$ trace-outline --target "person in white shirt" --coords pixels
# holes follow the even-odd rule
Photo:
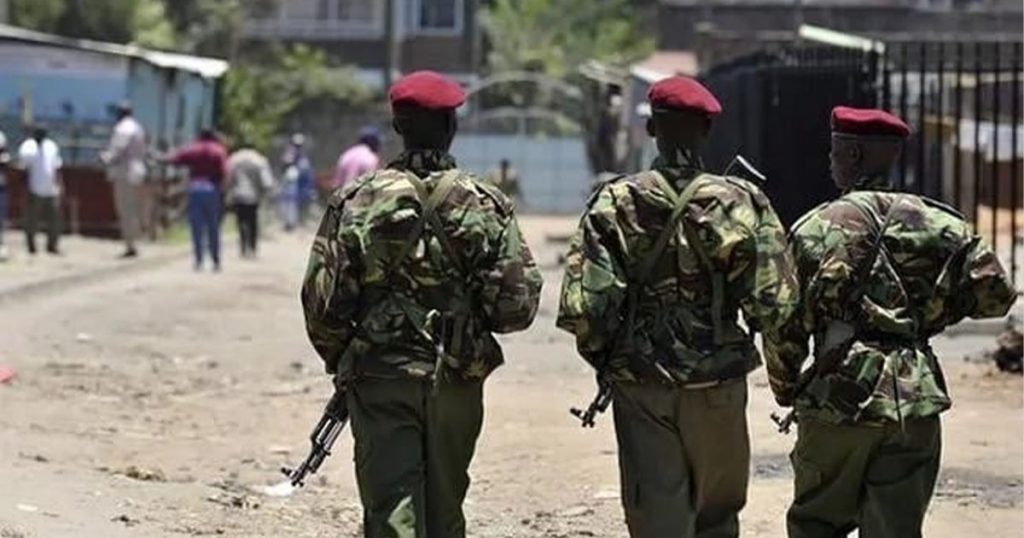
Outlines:
[[[238,227],[242,258],[255,258],[257,251],[259,232],[259,208],[262,201],[274,186],[274,180],[270,165],[266,157],[249,145],[243,143],[238,150],[231,154],[227,162],[227,201],[235,213]]]
[[[28,196],[25,229],[29,254],[36,254],[35,236],[40,218],[45,222],[47,237],[47,252],[55,255],[60,254],[58,242],[60,235],[60,203],[61,185],[60,170],[63,165],[58,144],[48,137],[47,129],[37,126],[33,131],[32,137],[24,141],[18,150],[18,160],[21,167],[25,169],[28,177]]]
[[[147,172],[145,160],[147,152],[144,128],[133,116],[131,103],[123,102],[118,105],[117,114],[118,120],[113,129],[107,148],[100,153],[100,158],[107,167],[107,178],[112,183],[115,205],[120,225],[120,232],[127,248],[121,258],[132,258],[138,255],[136,243],[141,233],[142,223],[141,213],[143,186]]]

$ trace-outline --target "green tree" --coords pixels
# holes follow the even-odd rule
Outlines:
[[[13,0],[10,6],[11,19],[14,24],[27,28],[72,37],[120,43],[132,43],[150,47],[173,48],[176,43],[174,28],[167,20],[163,0]]]
[[[285,118],[302,104],[317,101],[326,105],[341,103],[350,106],[365,105],[373,99],[373,93],[355,80],[354,73],[348,68],[331,66],[324,52],[304,45],[296,45],[284,50],[276,49],[267,57],[258,62],[246,62],[235,65],[229,72],[222,85],[220,127],[232,144],[250,144],[263,151],[269,149],[273,136],[279,133]]]
[[[624,82],[623,68],[651,53],[655,45],[650,26],[655,4],[654,0],[495,0],[484,12],[483,21],[491,48],[487,61],[488,71],[493,74],[514,71],[525,71],[539,73],[575,85],[579,90],[580,98],[568,100],[544,87],[531,84],[507,84],[489,92],[478,101],[486,106],[529,106],[566,111],[579,125],[586,136],[587,155],[593,172],[617,171],[624,167],[624,156],[616,149],[620,131],[621,103],[614,104],[613,87]]]
[[[555,77],[570,77],[578,66],[591,59],[618,65],[625,65],[650,53],[654,47],[654,41],[646,25],[647,2],[624,0],[496,0],[483,12],[483,21],[491,49],[488,59],[488,68],[492,73],[517,70],[536,71]]]
[[[243,27],[246,16],[262,16],[273,11],[282,0],[166,0],[169,17],[181,38],[181,47],[185,50],[198,54],[223,57],[233,61],[237,59],[243,36]]]

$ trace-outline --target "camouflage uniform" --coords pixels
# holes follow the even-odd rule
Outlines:
[[[632,537],[695,536],[738,536],[738,513],[745,504],[749,462],[749,444],[745,412],[747,394],[745,375],[761,363],[751,334],[739,324],[737,312],[742,310],[748,327],[760,330],[789,312],[798,294],[783,229],[766,196],[755,186],[745,180],[701,174],[697,168],[669,165],[659,158],[651,171],[608,182],[598,189],[588,206],[570,247],[557,325],[575,335],[578,352],[599,371],[599,375],[612,382],[624,508]],[[681,212],[660,256],[648,258],[657,249],[660,231],[671,223],[677,206]],[[675,205],[676,193],[684,193],[689,199]]]
[[[463,537],[466,531],[461,506],[469,482],[467,471],[482,422],[482,384],[487,375],[503,361],[501,349],[492,334],[523,330],[531,323],[537,309],[541,279],[506,198],[495,187],[455,168],[455,161],[446,153],[435,151],[409,151],[380,171],[363,176],[332,195],[312,249],[302,295],[308,335],[328,369],[348,384],[356,458],[356,473],[365,513],[364,532],[371,537]],[[436,202],[436,220],[421,217],[426,206]],[[428,197],[445,185],[450,189],[437,200]]]
[[[885,177],[862,179],[857,189],[806,214],[793,228],[791,241],[803,291],[800,306],[779,329],[765,333],[767,366],[773,391],[781,404],[788,405],[794,398],[799,420],[799,438],[791,457],[795,471],[795,499],[787,518],[791,538],[843,536],[859,526],[863,536],[904,538],[918,536],[938,470],[941,441],[938,415],[951,406],[941,368],[929,344],[929,338],[965,317],[991,317],[1006,314],[1015,295],[995,254],[975,236],[959,214],[947,206],[917,195],[887,192]],[[821,356],[806,389],[796,395],[799,374],[809,352],[808,338],[813,337],[817,354],[832,357],[825,368]],[[831,329],[848,323],[848,336],[838,348],[826,338]],[[874,247],[880,229],[885,240]]]

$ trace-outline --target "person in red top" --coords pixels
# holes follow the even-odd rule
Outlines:
[[[186,168],[189,172],[187,194],[187,213],[193,246],[195,267],[197,271],[202,269],[205,251],[208,250],[214,265],[214,271],[219,271],[221,266],[220,249],[220,225],[223,206],[223,186],[226,176],[227,150],[212,129],[203,129],[197,140],[173,153],[167,159],[168,163]]]

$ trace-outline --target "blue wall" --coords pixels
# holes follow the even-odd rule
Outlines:
[[[523,213],[575,214],[581,211],[589,195],[591,187],[591,174],[586,159],[584,141],[577,137],[553,137],[481,134],[465,133],[456,136],[452,152],[462,168],[482,176],[498,168],[501,158],[508,158],[513,168],[519,172],[520,186],[523,196],[519,209]]]
[[[158,140],[165,140],[169,147],[175,147],[194,138],[201,127],[212,125],[216,88],[216,82],[185,71],[161,68],[137,58],[31,43],[0,41],[0,127],[14,146],[27,135],[23,126],[26,104],[30,104],[31,119],[48,126],[54,138],[64,146],[65,161],[83,163],[96,163],[97,150],[106,144],[113,122],[112,107],[126,98],[133,102],[136,116],[146,129],[148,142],[155,147]]]

